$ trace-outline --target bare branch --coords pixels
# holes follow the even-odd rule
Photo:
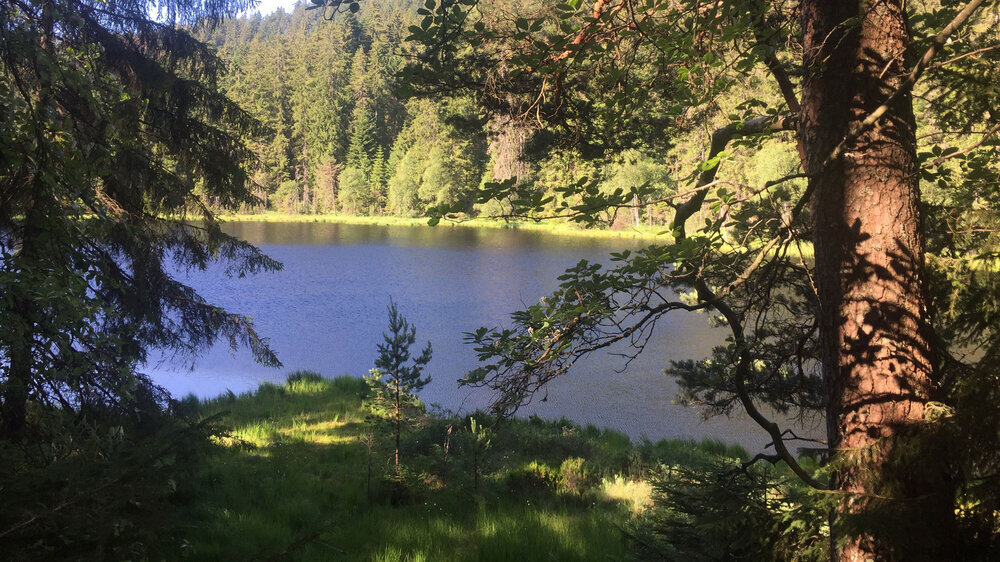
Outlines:
[[[967,58],[976,56],[993,50],[1000,49],[1000,44],[995,44],[990,46],[978,49],[958,55],[950,59],[936,63],[927,67],[927,71],[931,71],[954,63]]]
[[[949,159],[963,155],[968,153],[982,145],[986,140],[1000,129],[1000,123],[996,123],[993,127],[986,131],[979,141],[961,150],[941,156],[930,163],[931,167],[937,166]]]

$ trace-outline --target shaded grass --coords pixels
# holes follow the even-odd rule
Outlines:
[[[648,505],[650,487],[642,481],[652,467],[723,453],[745,458],[745,452],[719,443],[668,442],[632,444],[623,434],[590,426],[582,428],[565,420],[549,421],[533,418],[491,426],[493,442],[480,461],[481,484],[475,489],[467,419],[423,417],[407,434],[402,450],[406,472],[402,483],[389,479],[391,450],[383,446],[373,454],[375,477],[370,495],[365,485],[369,453],[362,439],[365,433],[364,381],[346,376],[331,380],[300,372],[283,385],[264,384],[255,392],[236,396],[231,393],[200,404],[191,396],[184,403],[206,417],[225,411],[229,434],[216,439],[217,448],[197,464],[194,480],[175,496],[174,533],[163,537],[153,558],[230,559],[265,559],[285,556],[297,560],[619,560],[628,557],[628,541],[621,530]]]

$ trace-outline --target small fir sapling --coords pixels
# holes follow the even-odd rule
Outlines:
[[[469,431],[470,441],[473,457],[474,491],[478,492],[482,460],[491,444],[493,433],[488,427],[485,427],[478,423],[475,417],[470,417],[469,426]]]
[[[415,394],[431,381],[430,377],[421,378],[422,371],[432,357],[432,349],[429,341],[419,356],[411,359],[410,348],[416,341],[415,328],[400,314],[394,301],[391,298],[388,308],[389,322],[388,331],[383,334],[383,342],[378,345],[378,356],[375,362],[375,367],[365,379],[369,386],[369,406],[373,414],[388,421],[395,440],[394,472],[397,479],[400,474],[400,441],[402,424],[410,419],[419,402]]]

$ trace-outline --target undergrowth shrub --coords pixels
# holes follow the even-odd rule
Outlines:
[[[72,417],[59,411],[38,412],[46,418],[43,432],[22,443],[0,442],[0,551],[6,560],[96,559],[143,559],[162,538],[178,533],[169,515],[175,502],[192,495],[189,489],[196,463],[213,445],[209,439],[217,430],[212,423],[196,424],[184,423],[164,413],[147,413],[141,422],[121,417],[114,421],[108,412],[98,422]]]
[[[558,482],[558,473],[548,466],[535,461],[531,462],[521,467],[512,470],[506,475],[505,482],[507,490],[510,494],[532,497],[550,493],[555,490]]]
[[[662,466],[653,477],[653,506],[645,522],[637,527],[637,547],[647,558],[692,561],[730,559],[789,561],[817,561],[826,559],[828,545],[827,510],[799,480],[782,468],[757,464],[742,470],[734,469],[738,464],[736,459],[719,456],[711,460],[689,465]]]
[[[593,485],[592,477],[584,459],[577,457],[572,457],[564,460],[560,466],[559,472],[557,489],[561,493],[574,496],[580,496],[591,489]]]

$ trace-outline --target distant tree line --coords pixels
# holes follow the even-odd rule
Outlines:
[[[606,217],[606,222],[663,224],[668,206],[654,203],[674,187],[668,163],[679,155],[641,146],[586,154],[572,147],[553,147],[540,152],[524,145],[533,133],[531,122],[486,116],[474,98],[464,96],[404,98],[399,88],[406,85],[400,74],[414,47],[406,42],[409,27],[418,21],[417,4],[401,1],[363,4],[359,13],[345,13],[327,22],[320,11],[308,11],[302,3],[290,13],[280,11],[265,17],[255,14],[227,21],[199,34],[229,65],[221,84],[228,96],[267,127],[269,132],[246,139],[259,158],[254,170],[261,203],[242,209],[250,213],[267,210],[293,214],[330,213],[353,215],[422,216],[432,207],[446,206],[469,215],[501,216],[513,214],[509,200],[481,200],[482,185],[505,180],[515,181],[524,193],[548,200],[552,209],[561,203],[560,188],[586,180],[603,191],[644,183],[650,186],[650,195],[631,211]]]

